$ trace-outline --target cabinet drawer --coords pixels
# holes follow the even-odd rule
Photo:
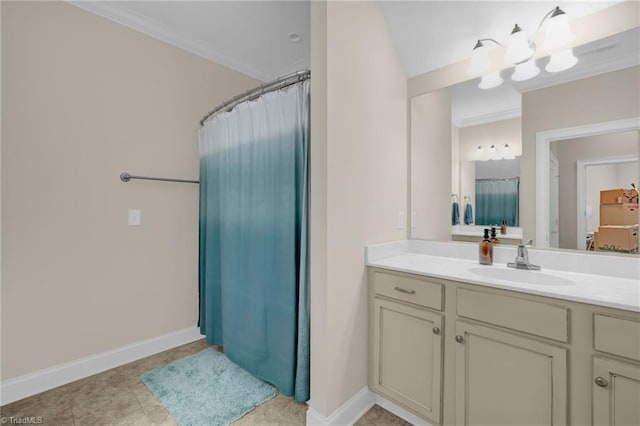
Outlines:
[[[568,342],[568,321],[569,309],[544,303],[514,297],[461,289],[457,289],[457,312],[459,316],[477,320],[515,330],[563,342]]]
[[[594,317],[594,347],[596,350],[628,358],[640,361],[640,322],[596,314]]]
[[[442,310],[442,285],[422,279],[401,275],[392,274],[376,271],[374,274],[375,292],[376,294],[412,303],[433,309]]]

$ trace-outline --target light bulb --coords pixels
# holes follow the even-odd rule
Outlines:
[[[529,44],[529,41],[525,32],[516,24],[511,34],[507,45],[504,59],[506,64],[517,64],[525,61],[529,59],[533,56],[534,52]]]
[[[479,75],[487,71],[490,67],[489,48],[480,41],[478,41],[472,52],[470,66],[468,72],[469,75]]]
[[[490,73],[482,76],[481,80],[478,86],[481,89],[491,89],[499,86],[504,82],[498,70],[494,72]]]
[[[552,73],[564,71],[569,69],[576,65],[579,59],[573,55],[573,49],[567,49],[562,51],[551,54],[549,63],[546,65],[545,70]]]
[[[543,46],[547,50],[554,50],[568,45],[576,39],[575,35],[571,32],[568,15],[558,7],[556,7],[548,21]]]
[[[515,70],[511,78],[514,81],[523,81],[528,80],[536,76],[540,73],[540,69],[536,65],[534,60],[528,60],[530,61],[516,65]]]

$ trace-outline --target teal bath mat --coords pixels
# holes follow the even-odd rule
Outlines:
[[[221,426],[230,424],[263,403],[276,396],[277,390],[272,386],[254,377],[229,360],[226,356],[212,349],[208,349],[142,374],[141,379],[150,390],[162,403],[181,426],[197,426],[202,425]]]

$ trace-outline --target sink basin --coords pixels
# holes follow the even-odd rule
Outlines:
[[[479,276],[515,283],[529,284],[545,286],[563,286],[576,284],[574,281],[537,271],[527,270],[509,269],[490,267],[478,267],[469,269],[471,273]]]

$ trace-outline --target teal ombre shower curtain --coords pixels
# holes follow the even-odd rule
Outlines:
[[[500,225],[502,220],[506,220],[508,225],[514,227],[519,226],[519,178],[510,178],[508,179],[480,179],[476,180],[476,216],[475,223],[478,225]]]
[[[253,375],[273,384],[284,394],[305,402],[309,397],[309,288],[308,265],[309,155],[309,80],[266,94],[256,100],[239,104],[232,111],[222,113],[205,123],[200,132],[200,259],[199,263],[200,329],[209,344],[222,345],[226,356]]]

